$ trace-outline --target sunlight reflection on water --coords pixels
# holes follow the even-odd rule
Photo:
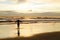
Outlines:
[[[0,38],[4,38],[15,37],[16,35],[15,36],[16,30],[15,31],[16,25],[10,25],[6,24],[8,25],[0,25]]]
[[[47,32],[60,31],[60,23],[36,23],[34,24],[21,24],[20,29],[20,36],[23,37],[21,36],[25,37],[28,37],[33,35],[36,34]],[[7,25],[9,24],[5,25],[0,25],[0,38],[4,38],[17,37],[17,26],[18,25],[14,24]]]
[[[60,31],[60,23],[37,23],[35,24],[21,24],[21,28],[23,29],[20,29],[20,34],[21,32],[20,36],[27,37],[32,36],[32,35],[41,33],[48,32]]]

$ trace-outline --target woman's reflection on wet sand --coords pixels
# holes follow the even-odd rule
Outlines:
[[[59,31],[57,32],[51,32],[38,34],[35,35],[30,37],[23,37],[17,38],[19,37],[15,38],[11,38],[1,39],[0,40],[60,40],[60,32]]]

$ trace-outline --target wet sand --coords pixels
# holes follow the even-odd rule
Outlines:
[[[33,24],[21,24],[20,29],[20,37],[21,35],[20,39],[23,35],[23,37],[28,37],[32,36],[36,34],[39,34],[49,32],[53,32],[60,31],[60,23],[37,23]],[[10,38],[17,37],[17,25],[15,24],[8,24],[10,25],[6,24],[8,25],[0,25],[0,38]]]
[[[60,40],[60,31],[58,32],[53,32],[45,33],[37,34],[33,36],[29,37],[24,37],[16,38],[12,38],[0,39],[1,40]]]

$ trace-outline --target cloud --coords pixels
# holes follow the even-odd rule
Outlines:
[[[15,4],[19,2],[18,0],[0,0],[0,4]]]
[[[49,0],[49,1],[48,0],[45,0],[45,1],[44,0],[23,0],[22,3],[20,3],[21,2],[21,0],[18,0],[19,1],[19,4],[0,4],[0,10],[12,10],[17,12],[22,12],[23,13],[24,10],[24,13],[27,13],[28,12],[28,13],[34,13],[34,12],[56,11],[59,12],[60,11],[60,3],[57,3],[58,1],[60,2],[59,0],[55,0],[54,2],[53,0]],[[8,1],[7,3],[9,2],[17,2],[17,0],[13,0],[12,1],[10,0],[10,1]],[[29,11],[29,10],[32,10],[32,11]],[[25,1],[24,3],[23,1]],[[57,2],[56,1],[57,1]]]

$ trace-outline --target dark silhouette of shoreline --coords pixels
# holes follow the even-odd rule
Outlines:
[[[12,38],[0,39],[1,40],[60,40],[60,31],[58,32],[51,32],[38,34],[35,35],[30,37],[23,37],[17,38],[19,37],[13,38]]]

